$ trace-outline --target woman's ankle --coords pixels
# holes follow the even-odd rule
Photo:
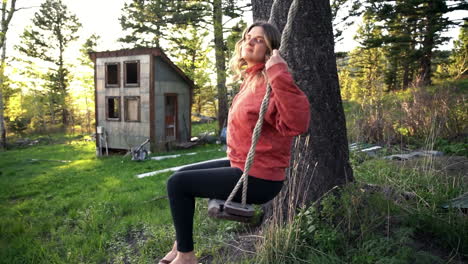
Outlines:
[[[196,260],[196,257],[194,251],[186,252],[182,252],[178,251],[177,253],[177,257],[181,258],[183,260]]]

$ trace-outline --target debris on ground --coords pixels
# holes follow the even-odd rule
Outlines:
[[[69,160],[58,160],[42,159],[29,159],[28,161],[32,162],[43,161],[58,162],[65,163],[69,163],[73,161]]]
[[[199,142],[197,141],[191,141],[189,142],[177,142],[173,144],[176,148],[181,149],[188,149],[199,144]]]
[[[442,207],[446,209],[450,208],[448,207],[461,209],[468,210],[468,192],[463,194],[462,195],[451,200],[442,206]]]
[[[159,156],[149,158],[152,160],[161,160],[165,159],[174,158],[180,157],[186,155],[195,155],[198,153],[196,152],[191,152],[193,153],[189,153],[177,154],[171,155]]]
[[[132,155],[132,160],[137,161],[142,161],[146,159],[148,155],[148,151],[147,150],[143,148],[146,144],[150,142],[150,141],[151,140],[147,139],[138,147],[134,149],[132,147],[130,151]]]
[[[383,157],[384,159],[397,160],[408,160],[417,157],[431,157],[435,156],[440,157],[438,156],[443,156],[443,152],[431,150],[426,150],[422,151],[415,151],[405,154],[397,154]]]
[[[370,156],[376,156],[378,151],[383,149],[384,148],[380,146],[367,143],[353,143],[349,145],[349,149],[352,151],[361,152],[368,154]]]
[[[200,142],[202,144],[206,143],[213,144],[217,142],[218,137],[217,137],[215,132],[202,132],[197,136],[198,138],[198,142]]]
[[[223,158],[221,158],[204,161],[190,164],[185,165],[176,167],[169,168],[152,172],[145,173],[137,175],[136,177],[138,178],[142,178],[150,176],[153,176],[162,173],[172,171],[174,172],[177,171],[182,168],[189,165],[196,165],[203,164],[209,162],[220,160],[228,160],[227,156]]]

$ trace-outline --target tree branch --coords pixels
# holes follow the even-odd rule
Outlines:
[[[37,8],[41,6],[31,6],[29,7],[23,7],[15,9],[14,11],[25,10],[26,9]]]

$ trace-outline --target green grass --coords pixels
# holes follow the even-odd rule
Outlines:
[[[266,231],[264,242],[254,263],[353,263],[357,264],[374,263],[462,263],[457,261],[461,258],[468,259],[468,216],[455,209],[447,210],[441,207],[446,201],[468,191],[468,182],[464,181],[462,175],[447,175],[435,169],[430,159],[423,159],[415,166],[403,166],[404,162],[398,162],[376,159],[355,162],[356,157],[352,156],[353,166],[356,182],[343,187],[337,192],[326,195],[318,207],[311,207],[300,212],[294,222],[270,228]],[[394,191],[380,191],[376,192],[363,189],[363,183],[370,183],[385,187]],[[400,199],[394,193],[413,192],[416,198],[410,200]]]
[[[204,132],[213,132],[217,135],[219,134],[218,123],[217,121],[211,123],[197,124],[192,124],[192,129],[191,134],[192,132],[192,137],[195,137],[199,135]]]
[[[166,193],[166,182],[171,173],[167,173],[140,179],[134,177],[138,174],[225,156],[219,145],[206,145],[179,152],[200,151],[201,155],[193,155],[159,161],[132,162],[129,157],[115,156],[96,158],[94,143],[77,140],[70,140],[65,143],[38,146],[12,150],[0,153],[0,205],[1,209],[0,224],[0,263],[153,263],[171,248],[174,238],[174,233]],[[197,214],[195,220],[195,238],[197,251],[201,254],[207,254],[217,249],[220,235],[227,236],[229,232],[214,232],[232,228],[235,224],[211,220],[206,217],[206,205],[203,201],[197,204]],[[71,160],[65,163],[53,160]]]
[[[37,146],[17,148],[0,153],[0,263],[153,263],[171,248],[174,238],[174,233],[166,193],[166,182],[171,172],[141,179],[135,178],[137,174],[225,156],[218,145],[206,145],[187,150],[173,151],[165,154],[200,152],[200,154],[159,161],[132,162],[129,157],[115,156],[96,158],[94,143],[82,141],[80,137],[57,134],[50,137],[40,136],[44,139]],[[281,226],[272,226],[261,233],[263,243],[257,243],[257,254],[235,263],[360,263],[454,263],[461,256],[468,258],[468,217],[455,210],[441,209],[442,204],[468,190],[467,182],[460,176],[448,176],[435,169],[430,159],[423,160],[418,166],[408,167],[400,163],[370,158],[352,154],[351,159],[356,182],[342,188],[337,196],[331,194],[326,196],[318,209],[312,207],[301,212],[294,222]],[[206,216],[206,201],[198,201],[194,223],[194,235],[198,257],[213,256],[213,263],[225,263],[227,258],[220,253],[226,242],[235,238],[235,231],[243,230],[243,225],[226,221],[212,220]],[[409,201],[397,201],[382,194],[362,190],[361,183],[371,183],[389,187],[399,192],[414,192],[417,198]],[[457,143],[438,138],[434,143],[437,150],[466,156],[466,140]],[[352,134],[355,120],[360,117],[359,105],[349,102],[344,104],[348,130]],[[192,137],[204,132],[217,132],[217,122],[192,126]],[[64,163],[53,160],[71,160]]]

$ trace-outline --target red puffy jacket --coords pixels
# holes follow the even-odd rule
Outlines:
[[[256,153],[249,174],[258,178],[269,180],[280,181],[285,179],[285,169],[289,167],[290,155],[290,149],[293,137],[308,131],[310,116],[310,106],[307,96],[295,84],[286,64],[278,63],[267,69],[266,74],[270,82],[272,90],[268,108],[265,114],[261,134],[255,149]],[[262,63],[248,68],[239,92],[234,98],[229,111],[227,131],[227,154],[232,166],[244,170],[246,158],[250,147],[253,130],[258,119],[261,103],[266,91],[266,84],[264,78],[254,78],[266,65]],[[250,88],[255,84],[255,92]]]

